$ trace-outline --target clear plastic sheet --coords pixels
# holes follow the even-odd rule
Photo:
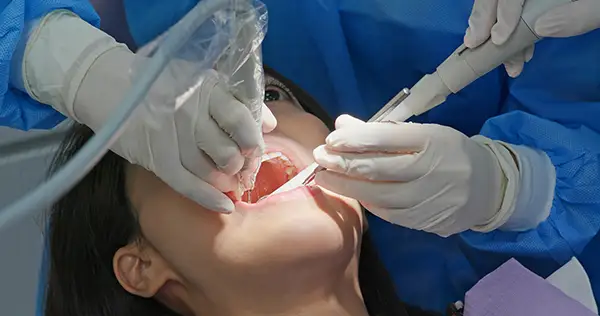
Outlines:
[[[104,125],[96,134],[77,154],[52,177],[25,196],[0,211],[0,230],[26,217],[45,209],[66,193],[92,169],[124,130],[137,108],[143,108],[149,112],[150,123],[160,124],[161,113],[172,113],[182,104],[194,89],[198,88],[204,72],[214,70],[221,72],[222,80],[230,86],[232,93],[251,109],[256,108],[253,114],[259,125],[261,114],[261,106],[251,106],[263,101],[264,90],[260,46],[265,34],[267,18],[265,6],[260,1],[248,0],[202,0],[188,14],[155,41],[141,49],[139,58],[131,69],[132,86],[125,95],[121,103]],[[156,99],[156,91],[162,98]]]
[[[267,10],[262,2],[251,0],[209,0],[221,7],[199,26],[186,18],[197,14],[189,14],[166,32],[139,50],[136,55],[140,56],[131,69],[132,81],[135,82],[142,71],[151,60],[159,48],[164,49],[166,37],[182,37],[185,44],[178,47],[172,47],[170,60],[151,88],[143,102],[144,107],[137,107],[146,114],[144,118],[154,127],[160,124],[162,116],[177,110],[201,84],[203,76],[213,68],[220,76],[219,81],[226,83],[232,94],[250,109],[257,124],[261,124],[261,112],[264,95],[264,77],[260,46],[265,36],[267,24]],[[198,6],[191,11],[204,9]]]

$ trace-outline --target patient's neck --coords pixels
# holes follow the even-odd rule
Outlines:
[[[260,315],[297,316],[369,316],[363,301],[358,279],[358,255],[344,268],[332,266],[320,267],[318,265],[302,264],[295,267],[289,267],[280,271],[272,271],[266,275],[246,277],[245,282],[232,287],[238,289],[221,295],[210,294],[211,289],[203,289],[201,294],[188,293],[189,297],[188,303],[195,315],[236,316],[256,316]]]

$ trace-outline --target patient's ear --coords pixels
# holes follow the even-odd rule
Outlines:
[[[153,297],[168,281],[175,278],[175,274],[168,266],[159,253],[149,246],[143,247],[136,243],[132,243],[119,249],[115,254],[113,258],[113,269],[118,281],[125,290],[135,295],[147,298]]]

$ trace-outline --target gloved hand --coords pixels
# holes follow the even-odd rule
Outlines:
[[[467,230],[490,231],[499,227],[508,220],[514,210],[513,200],[515,194],[513,182],[518,176],[518,170],[509,150],[501,144],[480,136],[469,138],[452,128],[431,124],[397,123],[366,123],[345,114],[336,120],[336,130],[327,137],[326,144],[315,149],[314,156],[317,163],[328,169],[317,174],[315,180],[318,185],[337,193],[357,199],[371,212],[385,220],[406,227],[447,236]]]
[[[482,44],[491,36],[493,43],[501,46],[512,34],[519,22],[525,0],[475,0],[464,40],[465,45],[471,49]],[[554,8],[546,13],[536,21],[535,32],[542,37],[569,37],[583,34],[596,29],[600,28],[600,0],[580,0]],[[512,77],[516,77],[522,72],[524,64],[532,59],[534,47],[532,46],[504,62],[508,74]]]
[[[202,79],[198,89],[173,113],[165,114],[160,117],[159,128],[150,128],[142,115],[132,121],[111,149],[132,163],[140,165],[151,171],[180,193],[209,209],[221,212],[231,212],[234,208],[232,201],[221,192],[239,190],[240,174],[246,181],[257,168],[264,148],[262,132],[268,132],[276,126],[276,120],[267,107],[262,105],[262,131],[247,107],[230,94],[226,86],[220,82],[216,72],[208,71]],[[125,47],[108,36],[67,11],[60,11],[47,15],[29,38],[23,65],[23,82],[29,95],[41,102],[52,106],[65,115],[98,131],[105,123],[131,86],[130,72],[137,57]],[[172,101],[169,94],[171,87],[176,80],[167,73],[156,82],[146,99]]]

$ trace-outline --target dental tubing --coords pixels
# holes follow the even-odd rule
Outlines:
[[[121,104],[107,122],[96,134],[73,158],[48,180],[29,193],[0,211],[0,230],[28,216],[41,212],[65,194],[85,176],[100,160],[126,127],[136,110],[143,101],[153,84],[177,52],[181,50],[191,38],[197,35],[199,28],[219,11],[230,9],[237,12],[242,12],[254,9],[252,0],[205,0],[200,2],[166,33],[160,39],[160,45],[153,51],[152,55],[136,75],[132,87],[125,96]],[[231,40],[235,40],[239,33],[239,29],[233,34],[229,34],[229,41],[224,41],[220,48],[223,52],[232,45]],[[214,54],[215,60],[210,60],[202,64],[207,66],[206,71],[212,65],[216,65],[224,54]]]

